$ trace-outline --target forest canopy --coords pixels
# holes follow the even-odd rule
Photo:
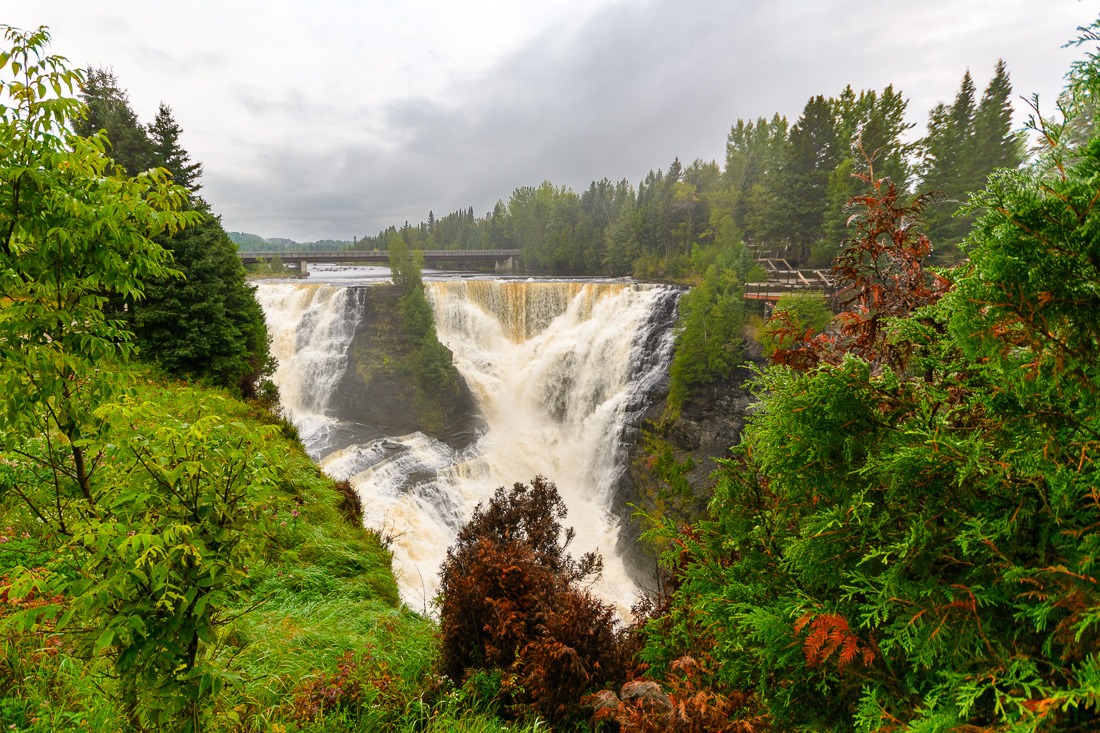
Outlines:
[[[795,121],[779,115],[736,121],[729,131],[723,163],[697,160],[685,166],[677,157],[666,169],[651,170],[637,185],[603,178],[579,193],[550,182],[517,188],[483,217],[476,217],[472,207],[438,217],[432,212],[418,225],[405,224],[356,241],[355,248],[383,249],[390,233],[399,233],[412,249],[522,249],[525,267],[535,271],[569,274],[631,275],[696,281],[707,271],[692,255],[699,249],[727,250],[743,241],[768,249],[785,249],[791,262],[828,269],[847,233],[847,201],[862,189],[857,175],[872,170],[906,192],[938,190],[940,197],[926,212],[936,261],[947,265],[961,258],[957,248],[975,218],[965,207],[968,193],[980,189],[993,169],[1018,167],[1025,159],[1024,137],[1012,127],[1012,89],[1006,64],[999,60],[980,99],[969,71],[965,73],[952,104],[938,103],[931,111],[924,136],[917,137],[906,119],[908,99],[891,84],[880,90],[854,90],[849,84],[836,96],[813,95]]]
[[[972,197],[974,225],[964,234],[968,263],[936,273],[925,269],[932,241],[916,226],[926,213],[933,233],[937,216],[928,197],[900,195],[892,181],[866,178],[871,190],[856,199],[856,230],[840,262],[848,297],[835,322],[823,335],[776,351],[776,362],[760,370],[755,386],[760,402],[731,458],[721,463],[707,517],[687,532],[669,534],[675,590],[667,613],[650,621],[644,659],[659,678],[685,655],[708,658],[707,683],[720,695],[752,695],[747,719],[780,730],[1092,730],[1100,716],[1100,591],[1097,581],[1100,383],[1100,201],[1100,137],[1084,140],[1067,132],[1096,124],[1087,102],[1100,91],[1096,24],[1084,35],[1091,54],[1074,68],[1062,118],[1035,120],[1045,144],[1031,168],[996,170]]]

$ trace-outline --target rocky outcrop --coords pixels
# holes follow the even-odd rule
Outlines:
[[[644,414],[639,439],[631,446],[629,468],[631,481],[639,504],[644,505],[653,499],[646,494],[655,490],[652,471],[654,443],[670,446],[677,462],[690,462],[692,467],[685,475],[695,496],[694,507],[687,507],[688,513],[697,515],[705,509],[713,482],[711,476],[716,467],[715,459],[729,457],[729,449],[738,443],[748,414],[755,400],[746,383],[754,376],[750,368],[738,368],[727,379],[696,389],[683,406],[678,417],[671,421],[667,415],[664,400],[655,401]],[[695,517],[684,516],[689,521]]]
[[[425,389],[415,375],[411,359],[419,345],[411,343],[401,320],[401,290],[395,286],[378,285],[359,289],[354,305],[362,312],[348,351],[349,364],[337,389],[339,399],[332,401],[335,417],[370,427],[378,438],[402,435],[420,431],[459,450],[472,443],[485,426],[474,397],[462,376],[452,367],[449,373],[436,375],[430,390]]]
[[[748,414],[756,400],[746,384],[754,375],[750,368],[734,369],[729,378],[695,390],[683,406],[677,419],[671,421],[666,413],[665,396],[657,396],[643,414],[628,451],[628,471],[622,480],[618,495],[621,499],[616,509],[623,522],[618,550],[626,559],[633,575],[643,588],[654,587],[658,564],[651,551],[638,540],[647,525],[632,506],[643,511],[669,515],[681,523],[691,523],[704,513],[713,489],[712,474],[717,467],[715,459],[728,457],[730,448],[738,443]],[[654,475],[654,450],[657,445],[669,447],[677,462],[690,463],[692,467],[685,475],[692,495],[670,503],[658,495],[667,488]]]

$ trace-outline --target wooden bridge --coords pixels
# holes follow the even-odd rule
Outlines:
[[[298,264],[302,278],[308,275],[308,263],[359,264],[388,264],[389,260],[388,252],[376,250],[369,251],[349,250],[340,251],[239,251],[238,254],[244,264],[270,261],[276,257],[286,264]],[[421,250],[425,263],[450,262],[492,261],[496,272],[510,272],[516,269],[523,250]]]

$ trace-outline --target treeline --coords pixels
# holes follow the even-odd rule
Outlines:
[[[399,233],[412,249],[523,249],[526,267],[543,272],[677,278],[701,275],[690,259],[696,248],[730,249],[742,241],[789,249],[791,260],[826,268],[846,236],[847,201],[862,185],[853,174],[873,170],[875,176],[889,178],[901,191],[930,190],[942,192],[926,213],[937,261],[948,263],[959,257],[954,247],[971,225],[974,215],[955,216],[970,191],[979,190],[992,169],[1019,167],[1025,156],[1023,138],[1012,130],[1011,83],[1003,60],[979,100],[971,73],[965,73],[952,104],[940,103],[931,111],[925,136],[913,141],[906,115],[908,100],[891,85],[881,91],[846,88],[836,97],[813,96],[793,123],[783,116],[736,121],[728,135],[725,165],[697,160],[686,166],[677,158],[665,169],[653,170],[635,187],[627,181],[596,180],[582,193],[548,182],[516,189],[507,202],[500,201],[483,217],[475,217],[472,207],[414,225],[391,227],[376,236],[366,236],[355,245],[363,249],[384,249],[388,234]]]
[[[115,173],[132,176],[153,168],[167,169],[175,183],[187,191],[186,209],[198,215],[198,223],[183,229],[159,234],[154,240],[172,254],[172,265],[178,274],[147,279],[142,299],[114,297],[110,310],[132,331],[143,358],[157,363],[174,376],[200,378],[235,389],[247,397],[257,395],[263,376],[271,371],[266,324],[234,245],[209,206],[199,195],[202,164],[193,160],[180,143],[182,131],[169,106],[162,102],[153,123],[142,124],[129,104],[128,95],[110,70],[91,68],[85,72],[79,95],[86,106],[83,115],[74,118],[74,131],[85,138],[104,130],[108,139],[105,152]]]
[[[300,242],[285,238],[265,238],[259,235],[248,233],[232,231],[227,233],[230,240],[242,251],[277,251],[281,252],[294,251],[328,251],[343,250],[356,243],[343,240],[324,239],[311,242]]]

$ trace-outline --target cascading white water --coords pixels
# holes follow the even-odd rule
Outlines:
[[[293,283],[265,283],[257,288],[257,298],[264,312],[271,341],[271,352],[278,364],[272,380],[279,386],[281,404],[295,424],[311,456],[317,459],[325,453],[336,421],[325,410],[347,364],[347,347],[356,325],[358,310],[352,307],[354,289],[328,285],[304,285]]]
[[[676,294],[667,288],[620,283],[524,282],[456,280],[426,283],[441,341],[453,351],[456,365],[475,394],[489,427],[472,446],[460,452],[420,433],[355,444],[321,457],[322,469],[337,478],[349,478],[363,498],[366,523],[391,538],[403,597],[413,608],[426,609],[438,586],[436,574],[455,535],[478,503],[487,500],[497,487],[543,475],[558,486],[569,512],[565,522],[576,529],[573,554],[597,550],[604,556],[604,574],[593,590],[625,613],[634,601],[636,588],[616,550],[618,527],[611,510],[611,494],[624,468],[621,443],[625,427],[640,408],[643,396],[666,374],[672,339],[667,306]],[[265,289],[311,289],[315,285],[261,285],[259,291],[270,323],[293,323],[274,305],[291,301],[289,295],[267,295]],[[275,377],[281,389],[296,395],[295,370],[317,363],[278,351],[280,370]],[[299,403],[284,393],[284,404],[297,424],[311,425],[311,411],[300,424]],[[317,302],[301,295],[301,304]]]

